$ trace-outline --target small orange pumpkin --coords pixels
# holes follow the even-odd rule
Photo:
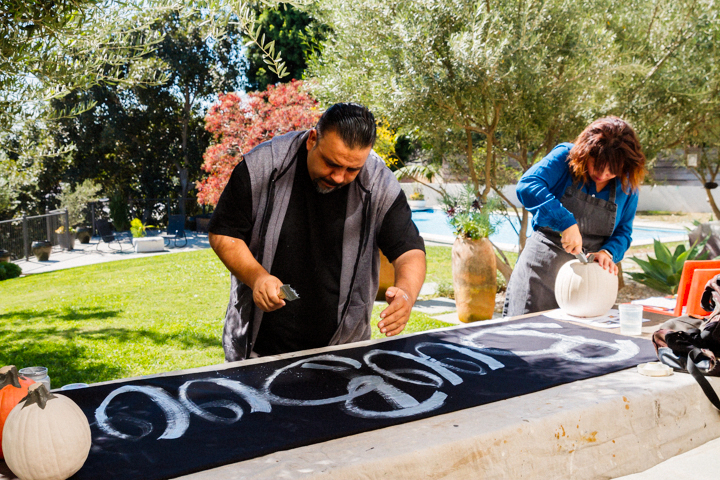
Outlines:
[[[19,376],[17,368],[13,365],[0,368],[0,459],[4,458],[2,448],[2,434],[7,417],[11,411],[28,393],[28,387],[36,382],[23,376]]]

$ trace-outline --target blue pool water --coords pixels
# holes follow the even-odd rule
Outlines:
[[[453,237],[454,233],[448,222],[446,214],[442,211],[424,210],[412,211],[412,218],[421,233],[423,233]],[[518,243],[518,236],[516,232],[519,228],[520,223],[518,219],[513,217],[512,220],[500,215],[492,215],[493,221],[498,222],[495,233],[490,238],[495,244],[510,244],[514,245]],[[650,241],[656,238],[660,239],[681,236],[687,232],[677,230],[634,227],[632,236],[633,243],[641,241]],[[528,224],[528,236],[532,233],[532,228]],[[511,221],[515,224],[515,228],[511,225]]]

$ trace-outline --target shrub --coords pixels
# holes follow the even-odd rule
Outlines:
[[[97,195],[101,188],[89,179],[78,185],[72,190],[67,183],[62,185],[62,192],[58,197],[60,201],[60,209],[68,208],[70,226],[83,225],[86,223],[87,208],[88,203],[97,200]]]
[[[206,118],[206,129],[213,134],[217,143],[206,150],[202,169],[210,174],[207,178],[197,183],[198,195],[198,203],[215,206],[234,168],[242,160],[242,154],[275,136],[298,130],[308,129],[314,127],[321,114],[314,99],[302,89],[302,81],[293,81],[286,84],[270,85],[264,92],[251,92],[246,95],[231,93],[219,96],[219,101],[211,107]]]
[[[422,190],[422,187],[415,185],[417,186],[413,187],[413,191],[408,198],[408,200],[425,200],[425,195]]]
[[[462,238],[467,238],[475,240],[482,238],[487,238],[495,232],[497,222],[491,221],[491,214],[500,208],[500,202],[496,199],[489,199],[487,203],[482,204],[476,196],[474,188],[471,184],[466,184],[464,189],[459,195],[455,196],[449,194],[445,194],[442,201],[446,209],[450,224],[453,228],[456,236]]]
[[[399,159],[395,151],[396,133],[383,122],[379,121],[377,122],[376,139],[373,149],[378,156],[383,159],[383,160],[389,168],[398,167]]]
[[[436,292],[438,296],[447,298],[454,299],[454,290],[452,282],[443,281],[438,284]]]
[[[109,203],[110,216],[116,231],[124,231],[130,229],[129,216],[129,212],[128,205],[122,194],[120,192],[116,192],[111,195]]]
[[[130,230],[133,237],[137,238],[145,236],[145,227],[140,219],[134,218],[130,224]]]
[[[677,293],[684,264],[686,260],[703,260],[707,258],[707,254],[700,254],[708,238],[694,244],[687,250],[684,244],[678,245],[672,254],[669,248],[658,240],[654,240],[654,250],[656,258],[649,256],[647,261],[634,257],[629,258],[640,266],[643,272],[625,272],[634,280],[660,292],[673,295]]]
[[[22,272],[21,267],[14,263],[8,262],[0,262],[0,281],[8,279],[15,278],[20,276]]]

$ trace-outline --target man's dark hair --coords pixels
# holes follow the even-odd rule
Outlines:
[[[318,122],[316,128],[319,139],[326,133],[333,131],[341,138],[346,146],[351,149],[362,148],[374,145],[376,137],[376,126],[373,114],[365,107],[361,105],[353,103],[338,103],[333,105],[324,112]]]

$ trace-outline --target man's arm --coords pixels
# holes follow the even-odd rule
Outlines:
[[[413,249],[402,254],[392,262],[395,270],[395,285],[387,289],[385,296],[389,306],[380,313],[381,321],[377,324],[380,331],[388,336],[398,335],[404,328],[409,319],[410,314],[425,279],[426,269],[426,253],[418,249]]]
[[[282,307],[286,304],[278,295],[282,283],[278,278],[271,275],[258,263],[243,240],[228,236],[209,233],[209,241],[210,245],[220,259],[232,274],[236,276],[240,281],[252,289],[254,302],[263,312],[271,312]]]

